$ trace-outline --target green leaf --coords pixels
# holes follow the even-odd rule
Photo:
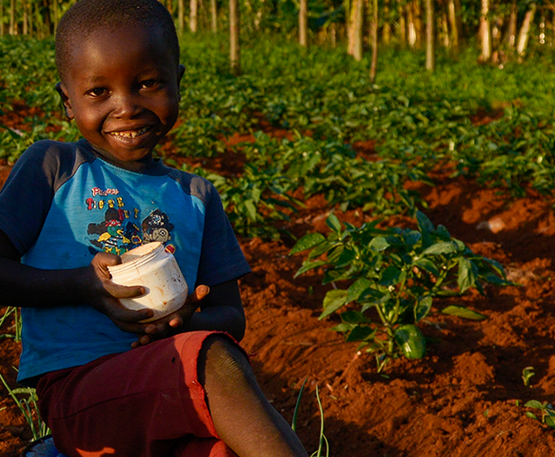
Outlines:
[[[246,200],[245,202],[244,200],[244,205],[247,211],[248,215],[248,217],[252,220],[256,220],[257,216],[256,206],[254,204],[252,200]]]
[[[388,248],[390,244],[384,236],[378,236],[374,238],[373,238],[371,242],[369,244],[370,249],[379,252],[383,251]]]
[[[410,232],[403,234],[403,238],[406,245],[409,246],[413,246],[421,240],[422,236],[421,232],[415,231],[410,231]]]
[[[446,240],[450,240],[451,239],[451,235],[447,229],[446,228],[446,227],[440,224],[436,229],[435,232],[436,235]]]
[[[535,420],[538,420],[537,416],[533,413],[528,411],[524,414],[528,417]]]
[[[489,264],[502,278],[506,278],[506,274],[503,265],[497,261],[493,259],[485,258],[487,257],[482,257],[482,261],[483,260]]]
[[[422,246],[425,248],[429,247],[433,242],[431,237],[431,233],[433,233],[434,229],[433,225],[426,215],[418,210],[416,216],[419,227],[422,233]]]
[[[419,211],[416,212],[416,217],[418,225],[422,233],[431,233],[435,231],[434,226],[432,222],[430,220],[423,212]]]
[[[339,256],[344,247],[342,246],[336,246],[327,239],[325,241],[315,246],[309,254],[308,257],[310,259],[318,257],[327,252],[333,249],[332,253],[328,254],[328,263],[333,263]]]
[[[346,340],[347,342],[362,341],[366,339],[376,332],[370,327],[366,325],[357,325],[350,333]]]
[[[487,316],[462,306],[451,305],[444,308],[441,312],[444,314],[455,316],[471,320],[483,320],[487,318]]]
[[[331,213],[333,214],[330,214],[326,221],[326,224],[333,230],[339,233],[342,229],[341,223],[335,214]]]
[[[510,281],[502,278],[498,276],[493,273],[489,273],[481,276],[482,279],[493,285],[500,286],[502,286],[519,285]]]
[[[358,311],[350,310],[351,311],[346,311],[342,313],[341,314],[341,319],[343,323],[350,324],[359,324],[361,323],[372,322],[365,318],[365,317],[363,313]]]
[[[457,248],[455,244],[451,242],[440,242],[432,245],[423,251],[421,255],[438,255],[449,254],[457,251]]]
[[[403,247],[405,243],[404,242],[401,235],[397,234],[393,234],[395,235],[390,235],[386,237],[386,241],[392,246],[401,247]]]
[[[427,258],[420,258],[413,263],[413,264],[418,267],[426,271],[437,277],[440,273],[438,268],[437,267],[434,262]]]
[[[527,407],[539,409],[541,410],[544,409],[544,404],[536,400],[531,400],[524,404],[526,405],[523,406]]]
[[[555,428],[555,420],[554,418],[550,416],[546,416],[545,419],[545,423],[552,428]]]
[[[478,267],[470,260],[462,256],[459,260],[459,265],[458,276],[457,281],[460,292],[463,293],[475,284],[478,274]]]
[[[387,292],[383,294],[383,295],[371,302],[364,303],[361,310],[363,312],[367,311],[369,309],[374,306],[379,306],[387,302],[391,297],[391,293]]]
[[[307,261],[303,263],[301,267],[296,273],[294,277],[296,278],[302,274],[308,271],[313,269],[318,268],[327,264],[327,262],[322,260],[318,260],[318,261],[311,262]]]
[[[407,273],[392,265],[390,265],[383,271],[380,283],[380,285],[386,286],[390,286],[395,285],[401,282],[405,277]]]
[[[345,248],[341,253],[341,254],[335,263],[335,268],[339,268],[346,267],[352,263],[356,258],[357,257],[357,253],[351,249],[347,248]]]
[[[35,396],[33,391],[32,388],[26,387],[22,387],[24,388],[16,388],[11,390],[11,393],[16,394],[27,394],[30,396]]]
[[[431,295],[427,295],[419,298],[418,297],[418,301],[414,309],[415,322],[419,322],[422,319],[427,316],[432,306],[433,299]]]
[[[338,326],[331,327],[331,330],[341,333],[344,333],[349,332],[353,329],[356,324],[345,323],[343,322],[337,325]]]
[[[289,255],[293,255],[306,250],[314,247],[325,241],[325,237],[319,233],[308,233],[301,238],[293,247],[289,254]]]
[[[405,356],[410,359],[420,359],[425,355],[426,349],[426,345],[424,337],[418,328],[412,324],[408,324],[398,328],[395,333],[395,340]]]
[[[347,290],[339,289],[335,289],[327,292],[323,304],[324,310],[319,317],[319,321],[327,317],[339,309],[346,304]]]
[[[369,280],[365,278],[359,278],[349,287],[347,296],[346,301],[350,302],[357,301],[364,291],[371,287],[373,283]]]

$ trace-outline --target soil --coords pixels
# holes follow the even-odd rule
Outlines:
[[[487,287],[485,297],[473,292],[457,301],[488,316],[484,321],[470,321],[448,316],[436,317],[420,327],[429,341],[427,356],[421,360],[398,359],[389,364],[383,374],[377,374],[374,359],[329,329],[334,324],[333,320],[318,321],[325,289],[317,272],[293,278],[303,259],[302,255],[288,256],[293,241],[268,242],[257,238],[239,240],[254,272],[240,281],[249,328],[242,344],[249,353],[261,387],[276,408],[291,422],[302,383],[306,381],[297,422],[298,433],[311,454],[318,448],[320,421],[316,392],[321,400],[325,421],[325,432],[333,457],[546,456],[555,455],[555,430],[525,414],[532,409],[522,406],[531,399],[550,403],[555,397],[555,311],[553,305],[555,297],[555,223],[552,200],[529,191],[525,198],[511,199],[498,189],[484,189],[472,181],[449,178],[441,173],[433,177],[437,185],[416,187],[429,206],[426,212],[434,224],[442,224],[475,252],[500,261],[506,268],[509,278],[521,285],[502,288]],[[31,437],[22,415],[2,387],[0,391],[0,456],[15,457]],[[308,231],[325,230],[324,220],[331,210],[323,198],[315,197],[290,222],[287,229],[300,236]],[[18,364],[19,344],[0,334],[0,372],[12,387],[16,386],[14,366]],[[203,166],[219,172],[241,172],[243,156],[230,152],[220,158],[203,160]],[[350,211],[346,214],[336,211],[340,218],[359,225],[370,218],[361,211]],[[534,366],[534,375],[527,387],[522,380],[523,368]],[[373,143],[355,143],[361,154],[372,155]],[[0,164],[0,186],[11,166]],[[0,333],[11,333],[12,320],[0,328]],[[171,140],[162,148],[171,157]],[[410,224],[410,220],[399,218],[398,222]]]

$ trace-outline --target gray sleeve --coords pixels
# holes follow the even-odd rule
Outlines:
[[[52,141],[40,141],[28,148],[16,163],[0,192],[0,228],[10,239],[21,255],[25,254],[34,243],[39,235],[50,208],[55,191],[60,184],[60,170],[64,161],[65,168],[73,169],[75,165],[75,145],[68,143],[60,143]]]

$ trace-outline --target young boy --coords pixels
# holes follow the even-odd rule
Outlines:
[[[153,148],[173,126],[178,116],[179,85],[184,69],[179,63],[179,48],[173,21],[166,9],[156,0],[81,0],[69,9],[59,24],[56,39],[56,59],[61,81],[57,86],[68,118],[74,119],[83,137],[78,143],[38,142],[29,148],[15,166],[0,195],[0,282],[4,304],[21,305],[24,325],[19,382],[38,388],[41,414],[52,431],[57,450],[69,456],[161,457],[166,456],[306,456],[306,451],[289,426],[262,395],[245,355],[235,341],[242,339],[246,323],[236,279],[250,272],[213,185],[200,177],[171,169],[152,157]],[[124,309],[118,299],[142,295],[143,287],[122,287],[112,282],[107,267],[121,262],[120,255],[138,245],[159,240],[173,252],[193,293],[178,312],[152,323],[140,322],[151,316],[151,310],[132,311]]]

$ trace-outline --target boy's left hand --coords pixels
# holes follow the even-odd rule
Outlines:
[[[187,324],[195,312],[200,306],[201,302],[208,294],[210,290],[208,286],[204,285],[200,285],[195,290],[187,299],[183,307],[173,313],[158,320],[145,324],[144,332],[131,346],[134,348],[151,343],[153,341],[164,338],[179,333],[183,326]]]

